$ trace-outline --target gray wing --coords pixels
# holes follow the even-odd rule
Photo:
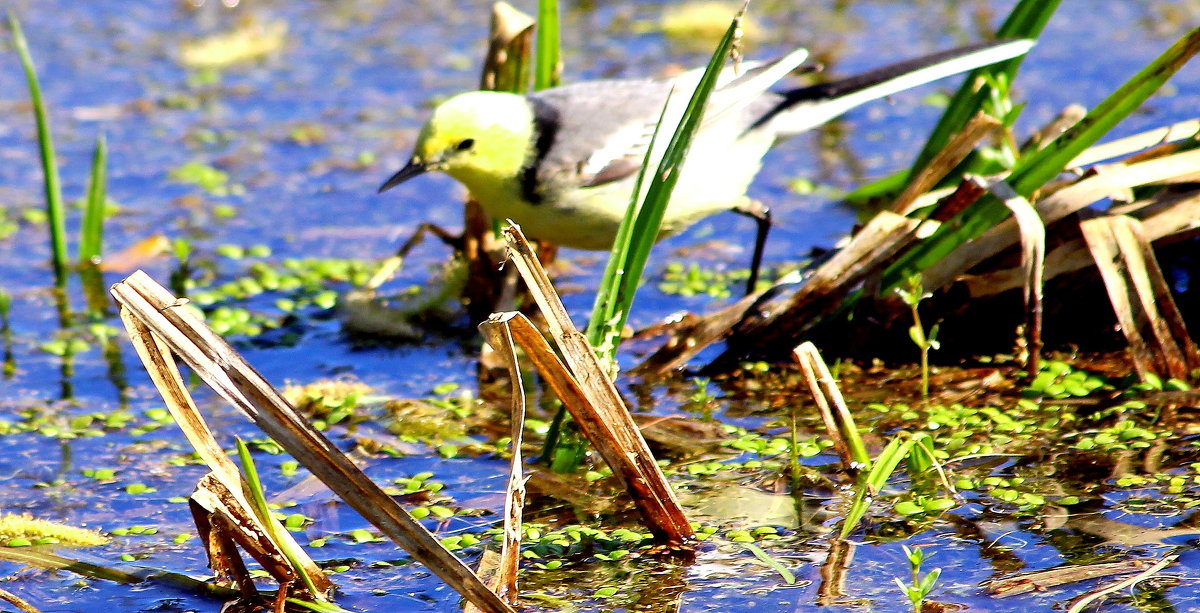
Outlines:
[[[704,70],[697,69],[667,80],[612,80],[587,82],[545,90],[529,96],[539,129],[535,155],[522,182],[527,200],[534,202],[552,195],[554,191],[596,186],[624,179],[636,173],[645,158],[660,116],[666,126],[676,126]],[[771,62],[751,64],[740,75],[728,69],[720,76],[717,89],[711,94],[700,131],[704,132],[723,122],[736,134],[750,127],[756,118],[777,102],[777,95],[764,96],[768,88],[801,64],[807,57],[807,51],[799,49]],[[655,146],[659,150],[669,138],[663,137]],[[670,95],[671,102],[664,114],[663,108]]]
[[[622,179],[636,172],[643,160],[664,103],[671,89],[671,82],[647,80],[608,80],[584,82],[550,89],[530,95],[539,129],[539,142],[532,165],[542,198],[555,190],[594,186]]]

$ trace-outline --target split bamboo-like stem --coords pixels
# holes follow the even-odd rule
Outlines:
[[[313,428],[278,392],[218,335],[209,328],[178,299],[139,270],[110,290],[120,306],[141,321],[214,390],[248,416],[262,430],[366,519],[467,599],[489,613],[510,613],[514,610],[493,592],[470,570],[318,431]]]

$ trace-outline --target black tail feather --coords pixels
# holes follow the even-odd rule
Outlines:
[[[872,87],[915,71],[989,48],[1012,42],[1016,39],[1002,39],[1000,40],[977,43],[924,56],[888,65],[856,75],[836,80],[795,89],[779,93],[782,97],[779,103],[756,121],[752,129],[765,124],[779,114],[798,104],[837,99]]]

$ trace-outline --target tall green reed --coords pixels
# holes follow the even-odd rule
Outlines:
[[[77,257],[80,265],[97,264],[102,254],[103,226],[107,193],[107,144],[103,134],[97,138],[92,161],[91,174],[80,232]]]
[[[713,90],[736,39],[744,13],[744,6],[734,18],[711,58],[690,99],[646,189],[644,198],[642,187],[653,162],[652,157],[670,100],[664,105],[636,180],[630,203],[620,226],[599,286],[586,332],[588,342],[603,359],[614,365],[620,334],[626,322],[651,249],[657,240],[662,219],[693,136],[700,126],[708,98]],[[584,448],[581,441],[567,434],[566,426],[569,420],[561,407],[551,424],[543,450],[543,458],[549,458],[553,469],[562,472],[572,471],[582,463]]]
[[[559,6],[557,0],[539,0],[536,27],[534,82],[533,87],[535,91],[549,88],[558,85],[561,77],[560,48]]]
[[[43,172],[43,180],[55,283],[60,289],[65,287],[70,266],[67,253],[64,206],[61,185],[46,103],[42,95],[39,78],[24,34],[18,19],[10,12],[7,17],[13,40],[26,76],[35,119],[38,143]],[[102,134],[97,140],[92,159],[91,171],[78,247],[77,260],[81,265],[96,263],[102,254],[103,223],[107,196],[107,144]]]
[[[65,287],[68,268],[65,229],[65,219],[60,180],[50,128],[47,109],[43,99],[36,69],[23,31],[17,18],[9,11],[7,18],[12,35],[15,48],[20,58],[28,84],[36,125],[43,172],[46,203],[52,253],[52,261],[56,285],[61,288]]]
[[[653,174],[643,197],[641,189],[652,162],[654,143],[662,126],[661,116],[635,184],[632,199],[621,224],[597,293],[587,331],[588,340],[604,358],[614,362],[620,334],[627,320],[651,249],[658,238],[662,219],[694,135],[699,129],[709,96],[714,89],[737,37],[745,10],[744,6],[733,19],[709,61]]]
[[[845,197],[851,201],[861,201],[898,192],[932,160],[968,122],[978,112],[988,110],[997,95],[1007,98],[1007,87],[1014,79],[1026,56],[1019,57],[976,69],[968,74],[957,92],[950,100],[943,114],[909,169],[855,190]],[[1012,10],[996,33],[996,37],[1002,39],[1036,39],[1040,35],[1049,19],[1055,12],[1061,0],[1021,0]],[[967,172],[980,172],[979,158],[967,158],[946,180],[955,180]],[[997,117],[1006,127],[1012,125],[1018,113],[1012,113],[1010,117]]]

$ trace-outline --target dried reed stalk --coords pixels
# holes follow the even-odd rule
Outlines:
[[[840,306],[841,300],[868,277],[878,272],[896,254],[916,240],[919,228],[934,226],[936,222],[912,219],[885,211],[876,216],[840,250],[813,273],[782,305],[752,320],[743,321],[729,338],[729,347],[715,363],[727,363],[739,359],[750,346],[776,346],[780,343],[791,342],[819,318]]]
[[[1002,181],[992,181],[985,187],[1008,207],[1019,228],[1025,309],[1024,333],[1026,353],[1025,368],[1031,377],[1038,373],[1042,343],[1043,295],[1046,248],[1046,228],[1033,205],[1014,191],[1008,184]],[[971,179],[978,184],[983,184],[977,179]]]
[[[486,580],[493,591],[515,606],[518,592],[517,583],[517,573],[519,567],[522,517],[526,494],[521,448],[526,412],[526,398],[511,330],[505,324],[494,325],[490,319],[479,326],[488,343],[507,364],[512,387],[510,427],[511,451],[510,473],[506,488],[502,549],[494,560],[488,560],[489,564],[494,564]],[[476,610],[471,604],[464,611],[472,613]],[[480,570],[483,577],[484,560],[480,561]]]
[[[155,345],[162,345],[180,358],[220,395],[244,413],[262,430],[352,507],[425,566],[483,611],[510,613],[514,610],[486,586],[480,579],[344,455],[300,414],[235,351],[190,310],[179,307],[185,304],[139,270],[111,288],[111,293],[127,315],[140,321],[153,335]],[[169,387],[161,391],[166,395],[175,393]]]
[[[1080,229],[1100,272],[1122,331],[1128,341],[1135,367],[1143,378],[1151,374],[1187,379],[1192,371],[1200,367],[1200,352],[1190,337],[1151,247],[1138,221],[1127,216],[1105,216],[1081,222]]]
[[[316,591],[313,597],[323,599],[331,595],[334,585],[273,516],[264,517],[255,511],[249,487],[240,472],[215,439],[195,404],[164,342],[130,311],[123,308],[119,313],[135,350],[184,435],[212,472],[202,479],[192,497],[192,507],[214,571],[238,583],[245,596],[250,597],[253,583],[236,553],[209,539],[212,516],[219,515],[228,529],[218,532],[229,535],[249,553],[281,586],[281,592],[304,576],[304,584],[311,585]]]
[[[1146,560],[1126,560],[1128,561],[1088,564],[1075,564],[1039,571],[1035,571],[988,581],[982,585],[994,597],[1003,598],[1037,591],[1041,592],[1053,587],[1100,578],[1141,572],[1147,568]]]
[[[493,315],[494,322],[507,324],[514,340],[524,351],[570,413],[585,437],[590,441],[632,498],[650,530],[660,542],[679,545],[693,537],[694,533],[679,503],[609,375],[609,369],[596,355],[584,336],[575,328],[544,271],[518,227],[513,224],[505,230],[511,260],[518,270],[546,320],[550,334],[563,358],[559,360],[543,337],[525,317],[515,313]]]
[[[981,112],[975,115],[929,162],[916,176],[911,179],[903,191],[888,209],[899,214],[907,214],[911,212],[913,203],[917,201],[918,197],[932,189],[973,151],[976,144],[985,137],[995,132],[1002,124],[997,120]]]
[[[846,471],[853,473],[870,464],[869,457],[856,425],[830,371],[813,343],[806,342],[793,349],[793,357],[801,368],[827,432]]]
[[[1038,213],[1044,224],[1049,225],[1100,200],[1133,187],[1167,181],[1179,176],[1193,173],[1200,169],[1200,150],[1193,150],[1169,156],[1126,165],[1107,166],[1100,172],[1062,189],[1034,203]],[[1006,219],[975,239],[966,243],[923,272],[923,281],[927,289],[933,290],[945,287],[980,263],[1017,243],[1020,233],[1016,219]]]

